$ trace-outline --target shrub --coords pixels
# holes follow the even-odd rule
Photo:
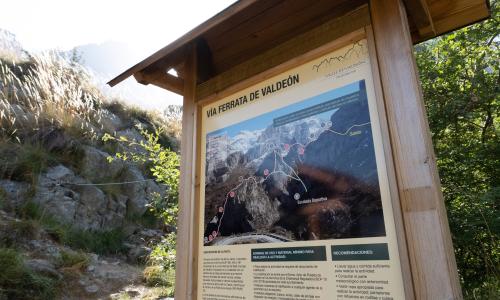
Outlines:
[[[146,267],[143,273],[144,278],[147,285],[150,286],[159,286],[157,285],[166,286],[170,284],[170,283],[167,272],[162,266],[155,265],[157,266],[150,266]]]
[[[173,296],[175,285],[175,266],[176,258],[175,241],[176,237],[175,233],[171,233],[153,248],[153,249],[147,260],[148,267],[146,267],[143,273],[144,280],[148,286],[160,287],[165,289],[165,296]]]
[[[154,229],[158,228],[159,223],[160,221],[158,217],[149,210],[147,210],[144,214],[140,215],[135,213],[127,212],[126,216],[126,220],[131,223],[141,225],[146,228]]]
[[[51,278],[34,272],[25,267],[23,260],[19,253],[15,250],[7,248],[0,248],[0,297],[3,297],[7,299],[54,299],[56,295],[58,281]]]
[[[40,228],[40,224],[35,220],[20,220],[16,221],[12,221],[8,226],[9,230],[14,233],[18,236],[27,239],[35,239],[38,237]]]
[[[125,239],[125,235],[121,229],[117,229],[106,231],[101,231],[83,230],[61,222],[49,214],[43,212],[40,206],[32,201],[28,201],[21,207],[19,214],[28,221],[24,221],[42,228],[53,238],[59,242],[72,248],[100,254],[115,254],[124,252],[126,250],[123,244]]]
[[[89,252],[93,252],[99,254],[116,254],[125,252],[126,249],[123,244],[125,239],[125,235],[121,229],[116,229],[108,231],[94,231],[71,228],[65,233],[62,243],[74,249],[80,249]]]
[[[23,219],[29,219],[38,220],[42,219],[43,215],[43,213],[41,207],[36,203],[32,201],[27,201],[19,208],[18,213]]]
[[[22,145],[8,142],[0,143],[0,177],[19,181],[36,182],[38,175],[47,169],[48,167],[57,163],[57,159],[55,155],[46,150],[47,149],[40,145],[27,143]]]
[[[0,210],[4,209],[5,203],[7,199],[7,194],[3,188],[0,188]]]
[[[61,252],[61,256],[60,267],[78,267],[79,269],[83,269],[87,267],[90,263],[90,259],[88,255],[82,251],[78,251],[64,250],[62,251]]]
[[[40,230],[40,226],[37,221],[33,220],[12,220],[5,226],[0,234],[0,245],[7,247],[15,247],[22,241],[28,239],[35,239],[38,237]]]

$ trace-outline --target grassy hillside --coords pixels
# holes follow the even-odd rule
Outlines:
[[[109,165],[103,157],[124,151],[140,151],[117,141],[102,142],[102,137],[106,134],[117,137],[124,136],[129,140],[142,140],[138,126],[151,132],[160,130],[159,145],[177,151],[179,146],[180,126],[180,108],[171,106],[166,112],[153,112],[125,105],[118,99],[107,97],[92,83],[92,79],[78,63],[51,53],[42,55],[25,58],[0,55],[0,269],[5,271],[4,276],[0,275],[0,299],[53,299],[66,291],[60,287],[75,284],[75,291],[80,291],[85,299],[92,299],[116,287],[117,283],[104,282],[95,292],[92,277],[87,268],[111,268],[106,262],[99,259],[90,259],[94,253],[101,255],[114,255],[118,272],[135,274],[135,267],[118,268],[130,254],[137,255],[142,264],[153,261],[147,258],[159,237],[146,228],[154,228],[158,232],[158,220],[147,211],[138,213],[129,208],[129,200],[123,200],[124,195],[147,193],[150,185],[132,186],[107,184],[142,178],[146,181],[152,178],[147,165],[133,166],[129,163]],[[76,190],[92,204],[94,194],[115,205],[127,205],[123,211],[124,225],[110,230],[83,229],[62,221],[57,215],[51,214],[43,202],[35,201],[46,190],[61,198],[61,205],[77,203],[80,199],[70,200]],[[147,285],[160,280],[162,286],[171,287],[173,273],[153,264],[145,270],[144,277]],[[47,181],[48,172],[56,173],[63,170],[63,175],[84,186],[79,189],[73,186],[61,189],[59,193]],[[166,295],[172,293],[172,289],[162,289],[151,294]],[[32,243],[45,245],[40,253],[32,249]],[[93,194],[86,195],[85,185],[93,185]],[[51,265],[40,271],[40,260]],[[48,251],[57,252],[57,257],[46,258]],[[96,208],[95,214],[106,218],[108,213],[98,212]],[[144,242],[143,233],[155,243]],[[87,278],[88,284],[81,286],[82,278]],[[159,257],[154,252],[151,257]],[[96,202],[97,208],[103,205]]]

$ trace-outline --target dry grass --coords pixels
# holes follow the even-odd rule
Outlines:
[[[180,125],[181,109],[177,106],[173,106],[167,110],[165,114],[147,111],[137,107],[123,104],[120,100],[106,98],[92,82],[91,78],[81,66],[53,53],[47,53],[31,57],[29,61],[19,62],[8,61],[0,56],[0,137],[22,143],[26,137],[32,136],[37,132],[57,128],[63,129],[66,134],[78,138],[84,138],[91,141],[99,140],[103,133],[113,133],[117,129],[109,119],[109,112],[118,116],[122,121],[125,127],[133,127],[138,123],[145,125],[150,132],[159,127],[167,135],[176,139],[180,138]],[[177,148],[176,141],[170,141],[172,148]]]
[[[98,108],[103,95],[91,82],[84,70],[53,53],[48,53],[38,56],[32,57],[30,61],[19,64],[0,59],[0,122],[2,135],[18,139],[47,127],[65,128],[74,130],[79,134],[84,134],[91,138],[95,136],[100,127],[100,122],[102,111]]]

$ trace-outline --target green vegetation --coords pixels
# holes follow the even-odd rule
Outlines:
[[[158,228],[160,221],[156,215],[151,212],[151,210],[147,210],[144,214],[141,215],[132,213],[131,212],[127,212],[126,216],[126,220],[131,223],[136,224],[138,224],[146,228]]]
[[[150,171],[158,182],[167,185],[167,191],[163,197],[158,194],[153,195],[153,199],[149,205],[149,212],[154,216],[159,218],[164,221],[166,225],[175,228],[177,219],[178,209],[179,157],[177,153],[167,148],[164,148],[160,142],[161,130],[156,130],[154,134],[149,132],[145,129],[139,128],[145,140],[140,142],[135,141],[131,141],[124,137],[114,137],[110,135],[104,135],[103,140],[107,142],[111,141],[123,143],[129,146],[138,146],[146,151],[116,153],[115,157],[109,157],[110,161],[115,159],[126,160],[130,160],[139,163],[146,164],[150,167]],[[165,237],[161,242],[154,246],[153,250],[147,260],[148,267],[144,271],[144,279],[148,285],[163,288],[167,291],[167,296],[173,295],[174,291],[175,281],[176,245],[176,235],[173,231]]]
[[[7,248],[7,254],[15,254],[13,250],[30,253],[24,246],[31,239],[50,238],[74,250],[62,250],[60,261],[55,261],[58,268],[80,271],[88,265],[89,258],[86,252],[108,255],[125,253],[128,249],[124,248],[125,234],[121,229],[105,231],[82,230],[61,222],[58,218],[47,213],[42,207],[31,200],[35,194],[39,176],[49,168],[61,164],[72,169],[75,173],[94,183],[123,182],[123,173],[104,178],[83,175],[84,147],[89,146],[112,153],[126,149],[136,150],[145,146],[154,152],[142,162],[142,171],[172,185],[167,198],[158,197],[148,211],[142,215],[127,214],[125,221],[151,228],[157,228],[162,217],[172,225],[175,221],[177,202],[177,182],[171,178],[178,177],[178,156],[162,149],[178,149],[178,138],[180,134],[180,123],[172,113],[167,121],[163,115],[124,105],[118,101],[105,98],[78,62],[76,55],[69,61],[54,54],[30,55],[26,61],[15,59],[14,63],[0,53],[0,179],[28,182],[33,188],[20,198],[22,206],[10,207],[6,192],[0,189],[0,208],[15,214],[20,220],[2,223],[0,230],[0,252]],[[29,271],[22,266],[22,258],[16,253],[19,264],[13,264],[12,270],[17,270],[19,277],[13,276],[11,281],[0,281],[0,299],[54,299],[57,282]],[[161,127],[156,136],[144,143],[137,142],[132,148],[123,147],[123,140],[103,142],[100,138],[105,134],[123,130],[133,135],[137,133],[132,129],[138,125],[151,132]],[[161,285],[152,289],[151,299],[173,294],[174,267],[171,263],[167,269],[162,269],[161,274],[168,274],[168,281],[157,281]],[[123,194],[122,185],[101,185],[100,189],[110,198]],[[161,159],[175,165],[173,172],[165,172],[156,166]],[[0,274],[5,268],[0,262]],[[119,118],[110,118],[110,112]],[[178,107],[171,112],[179,112]],[[166,214],[164,208],[171,209]]]
[[[144,125],[147,131],[153,132],[158,128],[162,129],[158,133],[158,140],[159,144],[168,149],[177,150],[179,146],[178,143],[178,139],[180,136],[180,126],[173,126],[177,120],[175,122],[174,118],[178,115],[173,115],[175,111],[173,108],[168,111],[164,118],[155,112],[146,111],[134,106],[126,106],[122,103],[118,101],[111,101],[102,104],[102,108],[106,109],[116,115],[129,126],[133,126],[137,124],[137,121]],[[172,110],[170,114],[167,113]],[[115,153],[115,151],[109,153]],[[109,142],[105,144],[110,144]]]
[[[89,257],[85,252],[81,251],[61,251],[61,258],[60,267],[78,267],[79,269],[83,269],[87,267],[88,266],[90,262],[90,258]]]
[[[58,284],[57,280],[51,278],[40,274],[35,273],[27,268],[24,264],[23,259],[16,250],[7,248],[0,248],[0,299],[55,299],[55,292]]]
[[[2,188],[0,188],[0,209],[4,209],[5,204],[7,197],[7,195],[4,189]]]
[[[178,154],[170,149],[163,146],[160,142],[161,129],[157,129],[155,133],[151,133],[139,126],[138,128],[146,141],[141,141],[129,140],[123,136],[117,138],[107,133],[103,137],[103,142],[120,142],[125,144],[130,147],[135,145],[146,151],[116,153],[113,157],[109,157],[110,162],[116,159],[127,161],[131,161],[142,164],[147,163],[150,167],[150,171],[158,183],[163,184],[167,186],[167,191],[164,197],[157,195],[154,196],[154,200],[149,205],[150,211],[155,215],[161,218],[169,225],[175,225],[178,208],[179,165],[180,161]]]
[[[74,249],[80,249],[87,252],[93,252],[99,254],[114,254],[123,253],[126,249],[123,244],[126,235],[120,229],[116,229],[108,231],[93,231],[71,228],[66,231],[62,239],[62,243]]]
[[[49,167],[54,166],[61,163],[78,169],[84,154],[82,148],[75,143],[67,148],[55,151],[50,151],[46,146],[39,142],[32,143],[30,142],[21,143],[3,140],[5,141],[0,141],[0,178],[2,178],[19,181],[23,181],[31,183],[36,183],[39,175]]]
[[[41,145],[35,145],[28,143],[22,145],[8,142],[0,143],[0,177],[20,181],[35,182],[38,175],[48,167],[55,164],[56,160],[55,155],[49,152],[46,148]]]
[[[491,1],[492,19],[465,28],[416,46],[416,53],[428,116],[442,184],[464,296],[467,299],[500,299],[500,211],[500,84],[500,30],[499,1]]]
[[[20,209],[18,213],[24,220],[16,223],[18,228],[12,232],[15,233],[22,229],[26,234],[33,234],[41,228],[43,229],[56,240],[63,244],[72,248],[99,254],[116,254],[124,252],[126,250],[123,244],[125,239],[125,235],[121,229],[115,229],[107,231],[94,231],[75,228],[68,224],[64,224],[52,216],[44,212],[38,204],[28,201]],[[18,236],[23,237],[23,234],[13,236]]]
[[[143,274],[144,274],[145,281],[148,286],[172,286],[175,282],[171,279],[175,278],[175,270],[170,270],[163,267],[159,265],[151,266],[146,267]]]
[[[152,266],[147,266],[144,271],[143,274],[146,285],[150,287],[159,287],[163,288],[161,296],[168,297],[173,297],[175,292],[175,269],[168,269],[160,265],[154,265]]]

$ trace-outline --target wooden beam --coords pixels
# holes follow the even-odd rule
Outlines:
[[[145,72],[143,71],[135,73],[134,76],[137,81],[138,82],[145,85],[152,84],[170,91],[178,94],[183,96],[184,90],[184,79],[180,78],[167,73],[167,70],[163,71],[158,70],[154,72]]]
[[[276,5],[247,21],[232,29],[218,39],[211,41],[210,43],[216,56],[214,56],[214,63],[218,73],[226,71],[252,57],[256,54],[273,48],[293,37],[310,30],[320,25],[326,21],[340,16],[367,2],[364,0],[316,0],[314,1],[281,1]]]
[[[211,18],[193,29],[181,37],[130,68],[107,83],[111,86],[114,86],[132,75],[147,68],[162,59],[171,55],[175,51],[184,46],[190,43],[204,33],[208,31],[232,17],[238,13],[246,9],[259,1],[260,0],[246,0],[244,1],[238,1],[217,14],[217,15]]]
[[[215,69],[213,63],[212,53],[210,48],[205,39],[201,38],[196,41],[198,60],[199,61],[204,63],[198,66],[197,82],[204,82],[210,78],[214,75]]]
[[[430,11],[426,0],[404,0],[407,9],[419,33],[419,35],[426,38],[436,36],[436,32]]]
[[[188,48],[188,55],[185,63],[184,76],[184,88],[181,149],[180,183],[179,192],[179,208],[177,232],[177,245],[175,299],[188,300],[192,299],[196,297],[193,293],[193,281],[197,281],[194,274],[194,268],[196,267],[195,242],[196,237],[194,235],[196,224],[194,218],[195,180],[195,150],[197,146],[196,133],[196,114],[195,96],[197,72],[197,61],[196,46],[192,44]]]
[[[389,131],[381,82],[376,50],[372,26],[367,26],[366,29],[371,68],[372,68],[373,80],[376,96],[377,110],[380,120],[380,127],[382,136],[386,166],[389,183],[389,188],[395,226],[398,249],[403,280],[403,284],[405,295],[405,300],[414,300],[415,296],[410,265],[408,254],[408,244],[405,233],[401,205],[398,188],[392,148],[391,148]]]
[[[357,29],[362,28],[370,23],[368,7],[365,5],[350,12],[343,16],[327,22],[305,33],[299,35],[285,42],[274,48],[257,55],[225,72],[224,72],[201,84],[197,88],[196,95],[196,99],[200,100],[217,93],[245,79],[281,64],[351,32]]]
[[[436,35],[441,35],[446,33],[485,19],[490,17],[490,13],[487,0],[455,0],[453,1],[431,1],[427,2],[429,11],[432,18],[434,31]],[[414,44],[427,40],[430,36],[425,36],[425,32],[421,32],[416,28],[412,31]]]
[[[371,0],[370,7],[378,61],[393,154],[400,201],[403,212],[403,220],[408,243],[408,249],[414,289],[416,299],[462,299],[454,253],[431,140],[430,133],[419,83],[418,72],[414,58],[406,11],[400,0]]]

